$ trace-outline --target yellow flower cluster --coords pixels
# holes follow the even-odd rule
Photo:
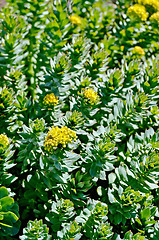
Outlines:
[[[159,11],[159,1],[157,0],[138,0],[138,3],[145,6],[147,10],[151,9],[156,12],[157,11]]]
[[[148,14],[146,11],[145,7],[141,5],[137,4],[134,5],[129,7],[128,10],[128,14],[130,18],[133,18],[138,20],[145,21],[147,20]]]
[[[159,27],[159,12],[155,12],[157,13],[152,14],[150,18],[150,21],[158,25]]]
[[[94,104],[96,103],[99,98],[98,93],[93,90],[94,89],[88,88],[90,89],[85,89],[84,92],[84,97],[89,100],[89,103],[93,105]]]
[[[52,152],[58,147],[66,147],[67,144],[72,142],[72,141],[76,140],[76,133],[72,130],[65,126],[60,128],[56,126],[57,127],[51,127],[53,128],[49,130],[47,136],[45,138],[44,147],[48,152]]]
[[[132,53],[137,55],[144,56],[145,54],[144,50],[139,46],[135,46],[133,50],[132,49]]]
[[[55,96],[54,93],[50,93],[52,94],[48,94],[44,97],[43,102],[44,105],[53,106],[57,105],[58,103],[58,97]]]
[[[76,25],[80,25],[81,23],[81,18],[80,17],[76,15],[72,15],[70,18],[71,23]]]
[[[3,134],[1,134],[0,137],[0,153],[3,153],[5,149],[9,144],[9,141],[7,136]]]

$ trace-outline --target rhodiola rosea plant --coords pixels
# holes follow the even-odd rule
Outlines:
[[[34,0],[8,0],[6,5],[0,11],[1,26],[0,35],[0,67],[1,71],[0,92],[0,192],[0,239],[77,239],[93,239],[130,240],[159,239],[159,192],[158,188],[159,172],[159,45],[158,37],[159,21],[159,0],[112,1],[90,0],[86,1],[76,0],[67,1],[61,0]]]

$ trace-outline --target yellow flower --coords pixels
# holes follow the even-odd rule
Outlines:
[[[58,97],[55,96],[54,93],[50,93],[52,94],[48,94],[44,97],[43,102],[44,105],[53,106],[57,105],[58,103]]]
[[[145,54],[144,50],[139,46],[135,46],[133,50],[132,51],[133,54],[137,55],[144,56]]]
[[[89,103],[92,105],[96,103],[97,103],[97,102],[99,98],[98,93],[93,90],[94,89],[88,88],[90,89],[85,89],[84,92],[84,96],[87,100],[88,98]]]
[[[150,10],[157,12],[155,11],[159,11],[159,1],[157,0],[138,0],[138,3],[145,6],[147,10],[148,11],[152,11]]]
[[[76,140],[76,133],[72,130],[65,126],[60,128],[56,126],[55,128],[53,125],[52,129],[49,130],[47,136],[45,138],[44,147],[48,152],[52,152],[58,147],[66,147],[67,144],[72,142],[72,141]]]
[[[81,18],[80,17],[76,15],[72,15],[70,18],[71,23],[76,25],[80,25],[81,23]]]
[[[148,16],[148,12],[147,14],[145,7],[141,5],[137,4],[134,5],[128,8],[128,14],[130,18],[133,18],[137,20],[146,21]]]
[[[5,149],[9,144],[9,141],[7,136],[3,134],[1,134],[0,137],[0,153],[3,153]]]
[[[152,14],[150,18],[150,21],[158,25],[159,25],[159,12],[155,12],[157,13]]]

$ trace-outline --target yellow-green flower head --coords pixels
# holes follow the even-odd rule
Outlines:
[[[44,97],[43,102],[44,105],[50,106],[54,106],[58,104],[58,97],[55,96],[54,93],[49,93],[51,94],[48,94]]]
[[[34,120],[34,122],[32,124],[33,130],[36,132],[43,132],[45,128],[44,127],[44,120],[42,119],[38,119]]]
[[[145,6],[147,10],[148,11],[152,11],[150,10],[157,12],[155,11],[159,11],[159,0],[138,0],[138,3]]]
[[[47,136],[45,138],[44,147],[48,152],[52,152],[58,147],[63,147],[65,148],[67,144],[72,142],[77,139],[76,134],[73,130],[72,130],[65,126],[60,128],[56,126],[55,128],[53,125],[52,129],[49,130]]]
[[[99,239],[105,240],[110,238],[109,237],[113,235],[112,228],[108,222],[100,224],[99,229]]]
[[[64,199],[66,200],[62,200],[62,205],[63,209],[68,210],[74,208],[74,206],[73,202],[68,199]]]
[[[97,104],[97,102],[99,98],[98,93],[93,90],[94,89],[88,88],[90,89],[85,89],[83,93],[84,93],[84,97],[88,100],[91,105],[94,105],[96,102]]]
[[[107,205],[103,205],[99,202],[100,203],[97,203],[93,211],[94,214],[98,217],[104,216],[107,215],[108,211],[108,209]]]
[[[159,12],[155,12],[157,13],[152,14],[150,18],[150,21],[158,25],[159,27]]]
[[[72,15],[70,18],[71,23],[76,25],[80,25],[81,23],[81,18],[80,17],[76,15]]]
[[[79,226],[77,222],[73,221],[70,226],[69,234],[74,235],[79,232],[80,232],[81,227]],[[76,238],[69,238],[73,240],[74,239]]]
[[[137,55],[144,56],[145,54],[144,50],[139,46],[135,46],[133,50],[132,51],[133,54]]]
[[[3,134],[1,134],[0,137],[0,153],[3,153],[5,149],[9,144],[9,140],[7,136]]]
[[[7,88],[3,88],[2,91],[0,88],[0,107],[1,109],[5,109],[11,105],[12,101],[12,96],[11,89],[9,92]]]
[[[148,16],[148,12],[147,14],[145,7],[141,5],[137,4],[134,5],[129,7],[128,10],[128,15],[130,18],[134,18],[134,19],[142,21],[146,21]]]
[[[70,125],[72,129],[73,128],[80,125],[83,125],[85,120],[84,119],[81,112],[79,112],[75,110],[74,110],[70,116],[69,115],[68,121],[69,127]]]

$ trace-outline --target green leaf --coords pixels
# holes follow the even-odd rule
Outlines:
[[[120,224],[122,221],[122,215],[120,213],[116,213],[114,217],[115,224]]]
[[[98,170],[96,164],[92,164],[90,170],[90,174],[93,178],[94,177],[98,174],[97,173]]]
[[[0,187],[0,199],[6,196],[8,196],[8,190],[4,187]]]
[[[2,197],[4,198],[0,199],[0,202],[2,207],[2,211],[7,211],[12,207],[14,203],[14,199],[10,197]]]
[[[6,218],[10,219],[8,220],[14,223],[19,219],[17,216],[15,216],[17,215],[10,211],[6,212],[7,213],[3,212],[4,218],[4,219]]]
[[[111,184],[115,181],[116,177],[116,174],[115,173],[111,173],[108,175],[109,183]]]
[[[151,213],[150,209],[148,208],[147,208],[141,211],[141,219],[146,220],[150,217]]]
[[[1,226],[12,228],[12,226],[5,224],[1,222],[0,221],[0,225],[3,225]]]

